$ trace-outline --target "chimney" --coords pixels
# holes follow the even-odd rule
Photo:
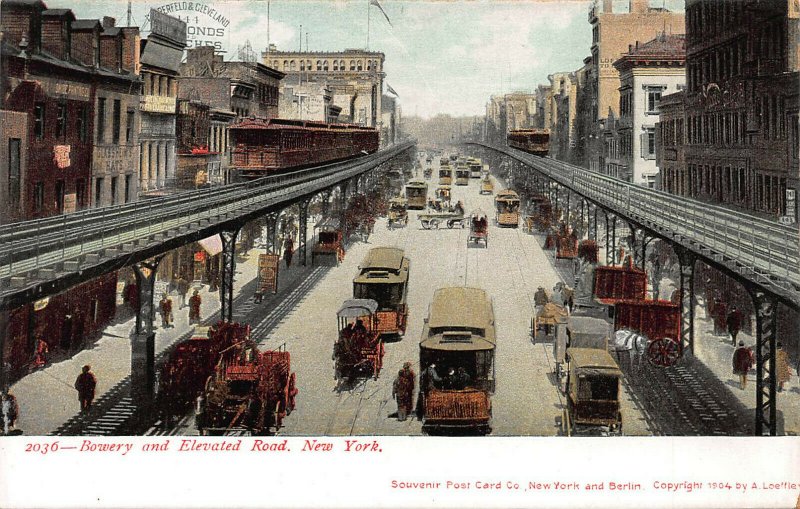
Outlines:
[[[139,62],[139,57],[140,35],[138,27],[126,27],[121,28],[123,35],[122,65],[121,66],[123,70],[129,73],[138,74]]]
[[[113,17],[105,16],[102,19],[102,27],[104,30],[106,29],[115,27],[116,20]]]
[[[603,0],[603,13],[613,13],[613,0]]]
[[[632,13],[640,14],[648,12],[649,9],[648,0],[630,0],[629,5],[629,12]]]
[[[3,41],[17,47],[24,36],[28,42],[28,52],[32,54],[41,51],[41,35],[42,13],[46,8],[42,1],[28,2],[7,2],[3,1],[0,5],[0,30],[3,34]]]

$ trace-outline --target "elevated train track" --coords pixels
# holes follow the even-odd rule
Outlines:
[[[547,178],[591,201],[607,211],[685,247],[715,265],[725,269],[766,289],[795,309],[800,308],[800,240],[797,227],[787,226],[722,207],[636,185],[547,157],[537,157],[515,149],[479,143],[469,143],[498,152],[533,168]]]
[[[414,142],[408,142],[355,159],[262,178],[257,180],[178,194],[170,197],[86,210],[66,215],[0,226],[0,309],[9,309],[59,292],[73,285],[235,226],[355,177],[374,168],[411,148]]]

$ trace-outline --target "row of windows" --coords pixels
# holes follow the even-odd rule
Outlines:
[[[257,93],[259,101],[263,104],[270,105],[277,105],[278,103],[279,94],[278,87],[273,86],[261,83],[262,84],[258,84],[258,88]]]
[[[66,184],[64,180],[56,180],[53,184],[53,211],[57,214],[63,214],[65,211],[65,206]],[[45,197],[46,195],[45,182],[35,182],[32,188],[32,199],[33,213],[40,214],[45,211]],[[80,210],[87,207],[87,188],[85,179],[78,179],[75,181],[76,197],[76,210]]]
[[[76,108],[72,108],[72,114],[75,118],[74,122],[74,132],[70,132],[70,112],[67,103],[61,102],[56,105],[55,109],[55,132],[50,134],[55,136],[57,139],[66,140],[69,132],[71,136],[77,134],[78,138],[81,142],[85,142],[87,137],[88,115],[88,106],[80,106]],[[48,126],[53,119],[48,117],[48,109],[45,103],[41,102],[34,103],[34,116],[33,123],[34,135],[36,139],[44,139],[48,132]]]
[[[711,0],[700,2],[686,9],[685,15],[686,19],[687,33],[692,34],[694,39],[700,39],[715,35],[727,29],[731,26],[735,26],[743,21],[744,9],[743,1],[728,1]]]
[[[96,141],[99,145],[108,141],[106,132],[107,112],[106,103],[109,101],[105,98],[99,97],[97,107],[97,118]],[[111,123],[112,121],[111,138],[111,143],[119,145],[121,136],[122,109],[121,100],[115,98],[112,102]],[[126,113],[125,143],[131,143],[134,137],[135,121],[135,112],[129,109]]]
[[[727,44],[704,53],[687,61],[688,90],[693,93],[707,83],[717,82],[740,76],[742,75],[746,54],[747,42],[745,38],[740,38]]]
[[[142,75],[142,91],[143,95],[149,95],[173,97],[177,96],[177,80],[173,77],[143,72]]]
[[[662,85],[646,86],[644,97],[644,110],[646,114],[658,114],[658,102],[660,101],[662,94],[666,87]],[[625,118],[633,115],[633,91],[629,89],[620,95],[620,116]]]
[[[120,196],[119,189],[119,176],[114,176],[110,178],[110,191],[108,204],[112,205],[117,204],[120,197],[123,199],[122,203],[127,203],[131,201],[132,195],[132,175],[126,174],[124,177],[122,195]],[[95,206],[101,205],[105,204],[103,200],[105,196],[105,177],[97,177],[95,180]]]
[[[327,71],[331,70],[336,71],[363,71],[365,67],[365,60],[346,60],[342,59],[324,60],[316,60],[315,62],[311,60],[288,60],[283,60],[282,68],[280,65],[280,60],[272,60],[272,67],[284,71]],[[378,70],[378,60],[366,60],[366,71]]]
[[[754,210],[779,215],[784,215],[787,178],[754,170],[747,171],[742,167],[688,164],[685,172],[669,166],[662,169],[662,186],[664,190],[673,194],[695,198],[711,199],[719,203],[733,204]]]
[[[716,145],[730,145],[743,144],[747,142],[746,131],[746,115],[744,111],[712,113],[703,115],[691,116],[687,117],[687,129],[688,143],[693,144]]]

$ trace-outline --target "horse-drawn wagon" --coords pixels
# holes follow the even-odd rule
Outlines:
[[[338,334],[334,345],[333,356],[336,381],[346,379],[351,381],[358,378],[367,377],[377,379],[381,371],[384,353],[384,349],[381,334],[378,330],[378,303],[371,299],[350,299],[345,301],[337,312],[338,328]]]
[[[312,250],[312,265],[315,265],[318,258],[323,258],[333,265],[338,265],[344,258],[345,253],[343,239],[343,233],[340,221],[335,218],[330,217],[323,219],[315,225],[315,228],[317,241]]]
[[[470,230],[467,242],[467,244],[478,244],[483,242],[484,246],[488,248],[488,220],[486,214],[482,211],[478,210],[471,213],[470,216]]]
[[[408,204],[406,199],[402,198],[392,198],[389,203],[388,218],[388,228],[391,229],[395,228],[400,225],[406,226],[408,222],[408,214],[407,210]]]

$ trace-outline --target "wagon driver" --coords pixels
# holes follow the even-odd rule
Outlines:
[[[411,368],[411,362],[405,362],[402,369],[398,373],[397,377],[393,384],[393,396],[396,400],[398,409],[397,411],[398,421],[405,421],[408,415],[411,411],[413,407],[413,397],[415,381],[415,374]]]

